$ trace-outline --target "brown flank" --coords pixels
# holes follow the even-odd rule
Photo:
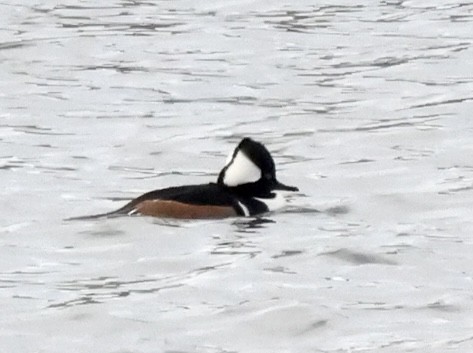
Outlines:
[[[215,206],[195,205],[183,203],[175,201],[163,200],[146,200],[136,205],[135,207],[138,213],[144,215],[169,218],[192,219],[204,219],[221,218],[238,216],[233,207],[225,206]]]

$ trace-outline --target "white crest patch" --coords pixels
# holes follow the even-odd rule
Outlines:
[[[242,151],[238,151],[235,157],[227,164],[227,168],[223,179],[223,183],[228,186],[232,187],[244,184],[258,181],[261,177],[261,172],[260,168],[253,163]]]

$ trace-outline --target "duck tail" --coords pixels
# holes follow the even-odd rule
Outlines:
[[[114,211],[105,213],[90,215],[67,218],[63,220],[67,221],[86,220],[90,220],[102,218],[112,218],[134,214],[136,211],[134,207],[136,205],[135,204],[131,202],[119,209]]]

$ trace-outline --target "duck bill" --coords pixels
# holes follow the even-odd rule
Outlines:
[[[274,190],[295,191],[293,192],[298,191],[300,190],[296,187],[292,186],[288,186],[279,182],[280,181],[276,181],[275,185],[274,186]]]

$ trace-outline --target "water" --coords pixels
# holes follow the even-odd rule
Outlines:
[[[99,5],[93,1],[0,3],[0,60],[0,268],[0,352],[339,352],[470,352],[473,348],[473,279],[471,206],[473,201],[472,42],[473,3],[446,1],[340,1],[318,2],[227,1],[216,3],[200,1],[124,1]],[[287,212],[251,219],[181,222],[134,218],[65,223],[64,218],[113,210],[137,194],[164,186],[214,181],[228,153],[243,135],[263,141],[275,156],[280,181],[300,187]]]

